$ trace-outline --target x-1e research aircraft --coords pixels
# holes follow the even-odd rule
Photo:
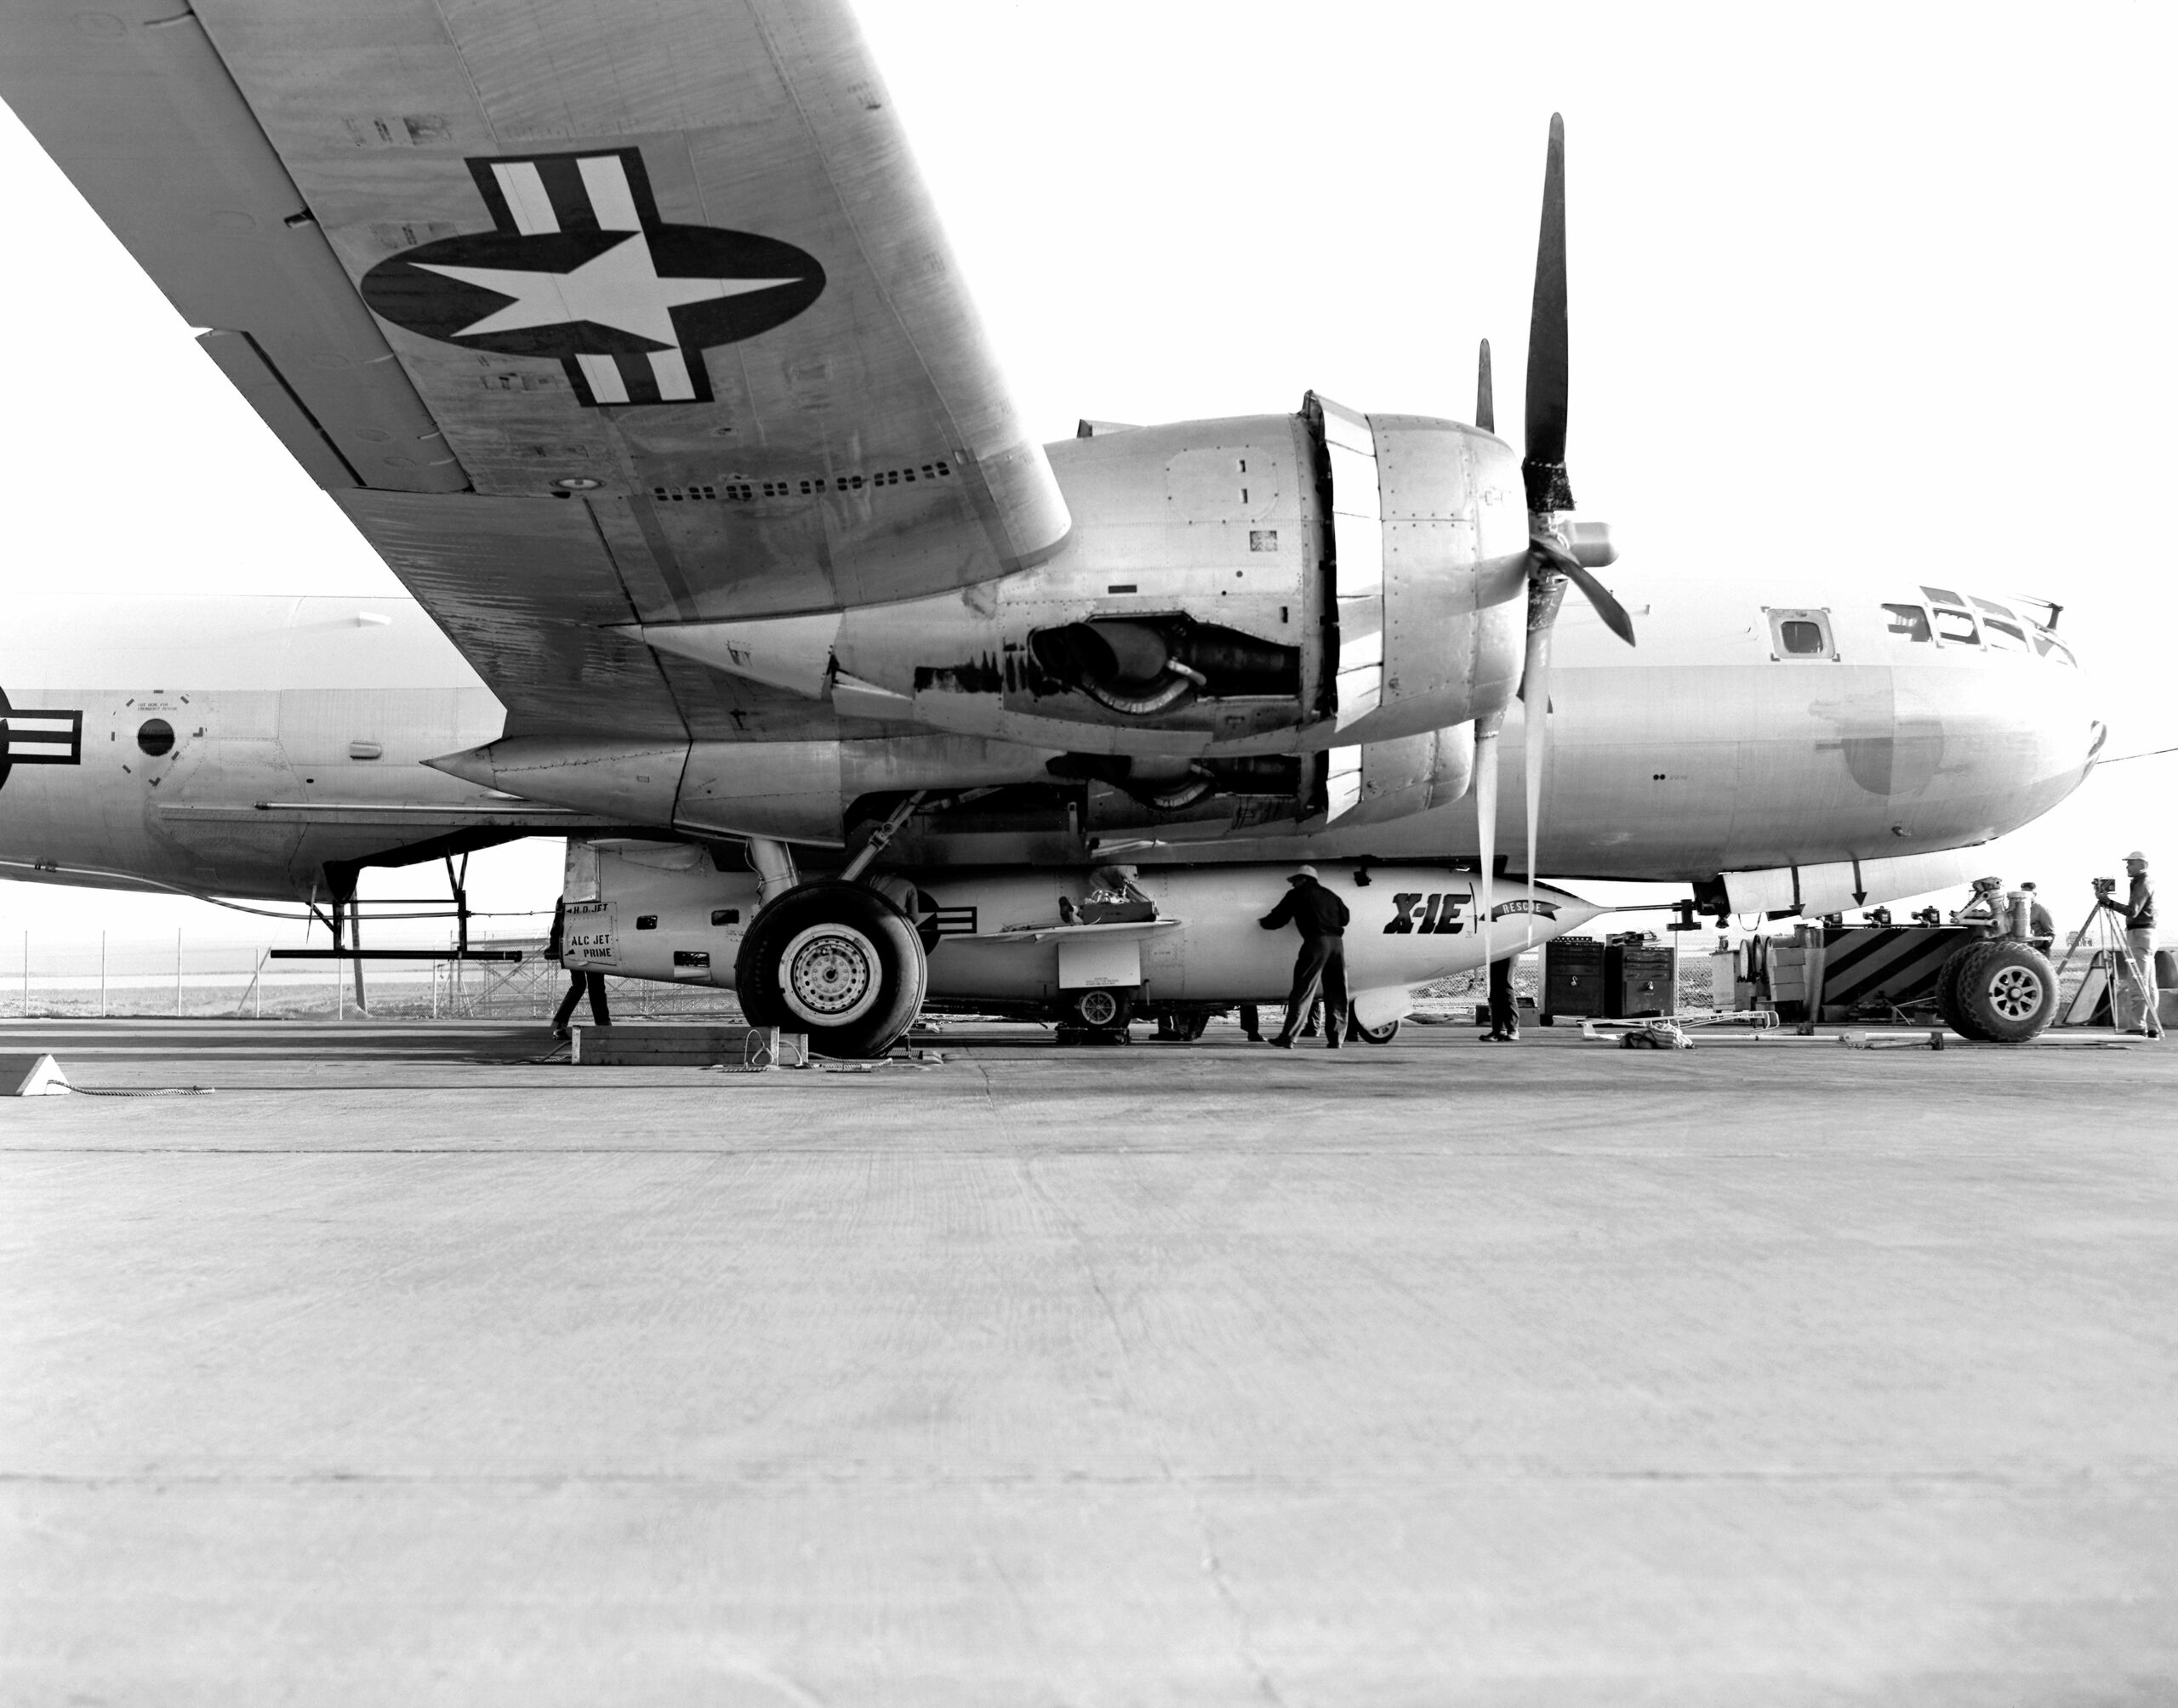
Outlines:
[[[1606,529],[1576,521],[1565,463],[1568,390],[1563,130],[1551,123],[1520,455],[1496,435],[1485,349],[1474,424],[1355,411],[1313,394],[1297,413],[1025,436],[864,45],[838,0],[671,0],[634,13],[557,1],[112,0],[105,10],[15,0],[0,22],[0,92],[192,325],[208,353],[415,597],[20,604],[1,645],[0,870],[10,875],[323,903],[338,934],[360,873],[541,833],[567,836],[569,965],[735,988],[751,1020],[807,1032],[830,1054],[881,1052],[924,1005],[1014,1008],[1107,1027],[1282,994],[1292,946],[1255,927],[1301,858],[1348,902],[1358,1024],[1387,1036],[1420,984],[1579,925],[1599,911],[1558,885],[1591,878],[1686,882],[1707,911],[1821,914],[1958,881],[1975,845],[2044,812],[2082,781],[2102,740],[2052,607],[1945,575],[1810,581],[1750,568],[1726,580],[1617,571]]]

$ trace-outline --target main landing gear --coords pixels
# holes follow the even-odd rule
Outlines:
[[[883,895],[854,882],[824,880],[788,891],[767,902],[749,926],[736,960],[736,984],[741,1007],[750,1024],[807,1033],[812,1052],[840,1058],[881,1057],[905,1033],[922,1005],[927,987],[927,964],[921,943],[909,917]]]

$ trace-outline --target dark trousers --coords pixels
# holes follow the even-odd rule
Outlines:
[[[1304,938],[1296,965],[1293,982],[1280,1037],[1291,1039],[1299,1030],[1320,996],[1325,1006],[1326,1038],[1329,1041],[1343,1041],[1348,1002],[1342,942],[1340,938]]]
[[[603,974],[598,972],[569,970],[570,984],[553,1018],[552,1025],[555,1031],[566,1029],[578,1004],[586,991],[595,1023],[600,1027],[611,1025]]]
[[[1508,957],[1491,963],[1489,969],[1489,1008],[1492,1031],[1508,1037],[1518,1037],[1519,1022],[1512,982],[1514,958]]]

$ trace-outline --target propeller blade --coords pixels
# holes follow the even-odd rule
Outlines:
[[[1480,341],[1475,424],[1485,432],[1495,433],[1494,397],[1491,344],[1486,338]]]
[[[1630,618],[1609,589],[1555,539],[1540,533],[1531,538],[1531,573],[1562,575],[1579,589],[1612,632],[1630,646],[1637,643]]]
[[[1551,120],[1528,349],[1525,418],[1525,450],[1523,470],[1530,512],[1542,515],[1573,509],[1575,504],[1565,469],[1569,384],[1567,276],[1564,173],[1564,128],[1562,116],[1554,114]]]
[[[1499,740],[1504,715],[1501,712],[1478,721],[1473,788],[1477,805],[1480,845],[1480,870],[1475,886],[1475,917],[1483,953],[1483,966],[1485,976],[1492,959],[1491,903],[1497,808]]]
[[[1520,694],[1526,712],[1522,758],[1525,790],[1528,911],[1524,947],[1533,943],[1541,800],[1547,762],[1550,713],[1549,671],[1552,628],[1563,597],[1563,584],[1554,578],[1544,584],[1531,584],[1530,619]]]

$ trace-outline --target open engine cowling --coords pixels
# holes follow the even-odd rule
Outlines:
[[[780,619],[648,625],[637,631],[650,645],[828,703],[844,719],[878,719],[1075,755],[1086,775],[1101,760],[1136,759],[1187,780],[1152,794],[1182,811],[1233,781],[1259,793],[1264,776],[1234,761],[1338,749],[1348,756],[1297,772],[1300,806],[1337,817],[1360,806],[1360,746],[1427,737],[1503,708],[1517,688],[1525,629],[1526,520],[1515,453],[1495,436],[1457,423],[1408,416],[1365,417],[1312,394],[1300,413],[1105,431],[1048,447],[1076,527],[1065,549],[1041,568],[932,598]]]

